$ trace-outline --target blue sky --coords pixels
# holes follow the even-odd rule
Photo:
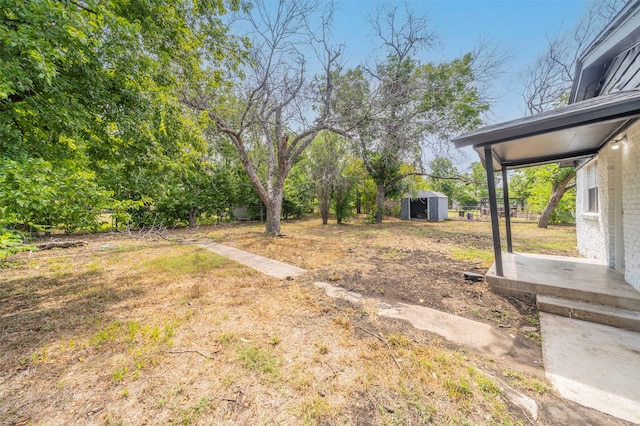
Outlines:
[[[494,106],[492,121],[503,121],[520,117],[524,115],[520,78],[527,68],[544,49],[547,35],[552,36],[561,31],[571,31],[586,10],[588,3],[583,0],[423,0],[405,2],[415,11],[424,12],[430,20],[439,39],[439,47],[419,56],[422,61],[438,61],[450,60],[472,49],[480,37],[492,40],[508,49],[512,55],[505,68],[505,76],[495,83],[495,92],[502,95]],[[336,41],[346,43],[347,54],[350,58],[349,66],[354,66],[368,56],[375,47],[367,17],[378,5],[398,5],[402,7],[405,3],[392,1],[337,0],[333,34]]]

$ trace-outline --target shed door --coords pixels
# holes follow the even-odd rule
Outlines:
[[[433,221],[437,221],[439,220],[438,215],[438,198],[436,197],[431,197],[427,199],[428,201],[428,220]]]

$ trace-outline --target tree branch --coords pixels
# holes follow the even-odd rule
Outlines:
[[[461,181],[467,184],[471,184],[475,182],[465,177],[460,175],[450,176],[442,176],[434,175],[422,172],[411,172],[407,173],[404,173],[396,177],[388,182],[386,186],[389,186],[407,177],[412,176],[425,176],[433,179],[450,180],[454,180]]]
[[[64,1],[74,5],[75,6],[85,11],[95,15],[99,15],[99,13],[85,5],[73,0],[62,0]]]

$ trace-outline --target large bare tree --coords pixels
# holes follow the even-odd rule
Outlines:
[[[524,87],[522,95],[525,102],[526,113],[530,115],[539,113],[567,104],[577,61],[584,51],[604,27],[622,7],[626,3],[622,0],[591,1],[584,16],[572,31],[566,32],[559,31],[554,37],[548,37],[546,50],[538,56],[535,62],[529,66],[522,80]],[[575,186],[575,169],[569,168],[550,173],[551,196],[540,217],[537,226],[541,228],[547,228],[553,214],[565,193]]]
[[[280,233],[285,180],[295,161],[320,131],[334,128],[331,100],[334,88],[333,78],[340,68],[341,47],[333,48],[328,41],[332,12],[332,7],[319,0],[296,0],[273,2],[255,1],[249,12],[233,23],[238,30],[247,33],[250,46],[249,66],[239,70],[231,88],[191,88],[187,102],[205,111],[219,132],[227,136],[237,151],[245,171],[265,206],[267,213],[265,233],[275,235]]]

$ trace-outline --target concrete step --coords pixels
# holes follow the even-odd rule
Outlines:
[[[524,274],[516,279],[505,277],[499,277],[495,275],[495,265],[486,273],[486,280],[493,290],[504,295],[534,301],[537,294],[557,298],[581,301],[587,301],[594,304],[617,307],[621,309],[640,312],[640,293],[625,283],[623,279],[613,275],[601,277],[601,282],[606,282],[606,287],[599,285],[589,285],[582,280],[574,280],[568,279],[550,283],[534,281],[540,277],[534,274]]]
[[[606,325],[622,329],[633,331],[640,332],[640,312],[616,307],[550,296],[540,294],[536,297],[538,310],[544,312],[575,319]]]

